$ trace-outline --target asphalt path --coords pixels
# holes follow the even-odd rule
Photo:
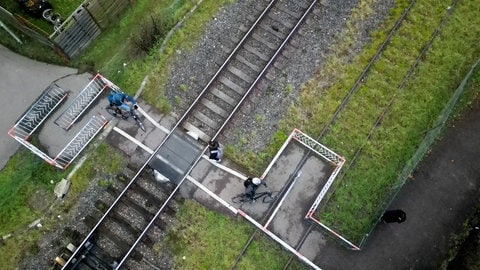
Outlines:
[[[18,119],[40,95],[51,82],[64,76],[77,73],[76,69],[48,64],[32,60],[17,54],[0,45],[0,91],[2,98],[0,98],[1,117],[0,118],[0,170],[4,167],[9,158],[15,153],[20,146],[20,144],[8,135],[8,131],[15,123]]]

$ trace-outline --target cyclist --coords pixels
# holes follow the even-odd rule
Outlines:
[[[245,196],[253,201],[254,199],[257,188],[261,185],[267,186],[266,183],[259,178],[255,177],[255,178],[248,177],[244,182],[245,190]]]
[[[118,92],[111,92],[108,98],[111,107],[117,106],[115,108],[119,109],[118,113],[122,114],[125,112],[130,112],[131,110],[132,105],[134,109],[138,109],[138,106],[136,100],[132,97],[124,93]]]

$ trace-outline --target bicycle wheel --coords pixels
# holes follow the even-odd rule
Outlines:
[[[137,116],[134,112],[133,114],[133,118],[136,122],[139,127],[145,132],[146,130],[143,124],[143,123],[138,116],[138,114]]]
[[[231,199],[233,203],[243,203],[245,200],[245,195],[243,194],[239,194],[235,196]]]
[[[266,194],[263,198],[263,202],[265,203],[269,203],[277,199],[278,195],[279,195],[278,192],[274,191],[276,192],[270,192]]]
[[[42,17],[49,22],[50,22],[52,21],[51,17],[52,19],[53,10],[51,9],[45,9],[42,13]]]
[[[122,118],[123,115],[122,114],[117,112],[116,108],[108,106],[109,107],[106,107],[107,112],[111,115],[115,117]]]

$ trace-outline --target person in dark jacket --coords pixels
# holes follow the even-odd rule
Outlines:
[[[384,223],[391,223],[395,222],[400,223],[404,222],[406,219],[406,213],[402,210],[398,209],[396,210],[391,210],[387,211],[382,215],[381,220]]]
[[[108,100],[109,102],[111,107],[115,106],[121,110],[125,112],[130,112],[131,108],[137,109],[138,108],[136,100],[132,97],[124,93],[118,92],[113,92],[108,96]]]
[[[259,178],[255,177],[255,178],[248,177],[244,182],[245,192],[246,197],[252,200],[254,200],[255,195],[256,191],[260,185],[264,185],[266,188],[266,183]]]
[[[221,162],[221,159],[223,155],[223,152],[219,144],[216,140],[211,140],[209,143],[209,158],[212,159],[216,160],[217,162]]]

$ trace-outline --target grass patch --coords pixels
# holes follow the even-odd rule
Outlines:
[[[48,35],[52,34],[54,30],[52,25],[47,22],[46,20],[41,17],[36,17],[23,11],[21,5],[17,3],[17,0],[13,1],[9,0],[0,0],[0,4],[3,8],[8,10],[10,13],[19,15],[26,19]],[[71,15],[74,10],[82,3],[85,1],[81,0],[49,0],[48,2],[52,5],[54,12],[60,14],[62,20],[64,20]]]
[[[120,171],[123,166],[125,166],[125,159],[117,150],[105,143],[101,143],[92,153],[79,170],[71,178],[71,185],[69,195],[70,199],[74,200],[86,188],[92,179],[98,176],[113,175]],[[102,181],[98,184],[102,185]]]
[[[20,149],[16,154],[12,156],[0,174],[0,236],[14,231],[20,227],[23,227],[39,217],[41,213],[33,209],[33,205],[29,205],[29,199],[34,195],[35,191],[40,189],[48,191],[50,194],[53,190],[53,186],[50,183],[51,179],[57,182],[65,176],[65,173],[60,173],[53,167],[49,165],[26,149]]]
[[[100,72],[118,85],[122,87],[124,91],[133,94],[140,84],[150,67],[148,63],[155,53],[153,49],[165,36],[170,28],[193,6],[193,1],[183,0],[171,1],[138,1],[131,8],[126,10],[116,27],[112,27],[108,29],[87,48],[78,59],[73,60],[71,63],[77,66],[84,65],[93,65],[92,70]],[[151,50],[152,54],[146,54]]]
[[[168,232],[168,242],[171,249],[175,255],[175,269],[226,269],[230,267],[241,249],[246,242],[254,229],[244,222],[206,210],[204,207],[195,202],[190,200],[186,200],[181,210],[177,215],[177,225]]]
[[[370,72],[359,88],[351,97],[347,106],[322,140],[323,144],[346,157],[348,163],[359,148],[364,147],[362,153],[337,186],[335,192],[321,215],[321,220],[351,240],[358,243],[376,220],[378,208],[388,197],[393,187],[398,181],[397,176],[407,160],[412,156],[426,132],[432,124],[475,59],[479,57],[478,42],[478,30],[471,30],[467,26],[474,22],[480,22],[475,10],[480,1],[460,2],[442,30],[442,34],[437,38],[404,90],[398,91],[398,86],[415,59],[447,11],[447,4],[434,1],[417,2],[379,60],[374,63]],[[380,31],[373,35],[371,46],[364,49],[351,65],[342,65],[346,68],[339,71],[341,57],[332,58],[316,79],[312,80],[304,90],[298,106],[303,109],[292,108],[289,113],[292,117],[286,120],[282,126],[286,131],[294,123],[309,134],[319,134],[322,129],[356,79],[388,32]],[[393,97],[395,102],[370,140],[366,141],[367,135],[372,128],[375,121]],[[344,74],[340,81],[326,88],[318,87],[322,77],[328,77],[331,73]],[[403,1],[397,1],[398,5],[385,25],[383,29],[389,29],[407,3]],[[300,121],[306,118],[310,120]]]
[[[44,194],[53,196],[53,185],[49,183],[52,179],[56,183],[66,175],[65,172],[59,172],[53,167],[49,165],[26,149],[22,148],[18,152],[12,156],[0,173],[0,237],[14,232],[13,237],[6,240],[0,247],[0,259],[3,269],[14,269],[23,252],[28,251],[34,251],[36,246],[35,243],[42,234],[38,231],[31,231],[27,234],[21,234],[28,224],[41,217],[42,213],[40,207],[48,207],[48,205],[37,205],[44,203],[51,203],[50,199],[35,194]],[[34,201],[38,199],[41,201]]]
[[[35,203],[42,203],[33,199],[37,198],[42,199],[35,194],[39,193],[54,199],[53,186],[50,182],[52,180],[56,183],[67,176],[68,171],[59,171],[23,147],[13,155],[0,173],[0,236],[14,232],[13,237],[6,240],[0,247],[0,260],[2,264],[2,269],[15,269],[19,261],[26,254],[35,254],[37,248],[36,243],[44,233],[52,229],[57,225],[58,221],[55,217],[59,214],[63,216],[74,206],[80,194],[97,175],[116,174],[124,164],[125,160],[117,151],[103,142],[95,150],[89,158],[71,179],[71,186],[64,203],[55,207],[50,215],[42,218],[42,230],[34,230],[24,231],[29,224],[43,215],[42,211],[35,209]],[[44,204],[44,208],[49,206]]]
[[[388,65],[389,71],[383,63],[384,56],[373,68],[378,72],[371,72],[361,90],[354,97],[330,133],[322,141],[350,159],[353,153],[352,149],[357,149],[366,143],[366,135],[372,127],[374,121],[384,107],[392,92],[398,94],[393,105],[382,121],[381,127],[376,129],[353,167],[348,170],[342,182],[342,186],[338,188],[325,210],[326,213],[334,213],[326,221],[358,243],[378,217],[379,207],[387,199],[398,182],[397,176],[408,160],[414,153],[428,130],[432,125],[475,59],[480,55],[477,47],[479,30],[473,35],[464,29],[473,21],[480,22],[476,13],[472,11],[480,2],[459,3],[454,13],[443,29],[444,34],[438,37],[407,86],[403,91],[392,91],[392,86],[397,86],[418,53],[431,34],[418,36],[414,46],[402,38],[419,32],[432,33],[447,9],[444,4],[433,1],[418,2],[397,35],[402,37],[394,39],[385,54],[387,59],[388,54],[397,56],[390,63],[401,63],[397,65]],[[422,17],[421,23],[413,24],[416,17]],[[390,79],[388,84],[383,87],[381,82]],[[410,57],[404,56],[406,52],[410,52]]]
[[[175,226],[169,230],[167,237],[167,242],[171,251],[175,254],[175,264],[174,269],[226,269],[230,268],[241,250],[255,229],[241,218],[233,218],[207,210],[196,202],[191,200],[186,200],[181,210],[177,215],[177,222]],[[288,259],[287,253],[283,250],[274,242],[261,235],[258,241],[254,241],[236,269],[280,269],[285,264]],[[297,269],[308,269],[306,267]]]
[[[410,78],[405,89],[399,92],[398,87],[406,73],[448,10],[448,4],[435,1],[417,2],[381,56],[374,64],[369,73],[340,115],[321,142],[347,158],[347,165],[359,147],[363,147],[363,151],[349,171],[343,171],[343,178],[336,182],[335,192],[320,215],[322,221],[357,244],[376,221],[379,210],[398,182],[397,176],[413,153],[470,67],[480,54],[478,29],[471,30],[468,26],[480,22],[477,13],[480,0],[470,2],[460,2],[432,46],[417,68],[414,76]],[[258,170],[259,165],[271,158],[284,141],[280,139],[291,132],[292,127],[296,127],[315,137],[325,126],[364,68],[368,63],[409,2],[398,0],[380,30],[372,34],[372,40],[352,62],[348,52],[357,32],[356,23],[369,16],[374,1],[365,0],[360,2],[347,23],[347,30],[340,43],[332,47],[332,52],[325,65],[311,81],[303,87],[299,102],[290,107],[286,118],[280,124],[280,128],[263,153],[257,156],[253,153],[235,153],[235,147],[226,148],[227,155],[252,171]],[[396,101],[367,143],[366,139],[376,120],[393,97]],[[468,105],[475,96],[471,94],[461,102]]]

